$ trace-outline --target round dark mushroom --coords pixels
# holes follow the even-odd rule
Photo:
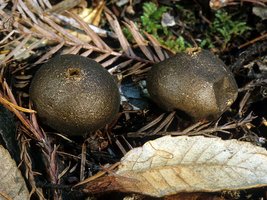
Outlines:
[[[147,81],[147,88],[152,100],[156,102],[161,108],[167,111],[178,110],[182,111],[197,120],[206,119],[210,120],[218,118],[222,113],[230,107],[237,97],[238,92],[238,88],[233,75],[231,72],[220,59],[210,52],[206,50],[202,50],[198,49],[198,51],[193,51],[190,53],[179,53],[172,57],[154,65],[148,74]]]
[[[53,58],[43,65],[41,67],[36,73],[32,81],[30,88],[30,96],[38,115],[44,123],[58,131],[70,135],[85,135],[88,133],[103,127],[114,119],[119,110],[120,100],[120,94],[116,83],[112,76],[98,63],[94,60],[77,55],[62,55]]]

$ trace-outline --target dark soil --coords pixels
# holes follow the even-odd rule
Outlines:
[[[145,142],[159,137],[169,132],[182,131],[197,122],[191,120],[185,113],[178,111],[174,113],[165,112],[156,106],[147,96],[144,83],[147,73],[154,62],[148,59],[133,40],[128,40],[136,55],[132,63],[120,69],[116,69],[113,74],[118,80],[122,93],[125,98],[120,107],[120,112],[115,120],[109,125],[96,132],[89,134],[85,137],[71,137],[61,134],[47,126],[40,119],[37,124],[29,113],[22,115],[27,119],[31,119],[29,123],[37,129],[35,134],[21,120],[17,120],[18,145],[25,145],[29,160],[25,160],[25,153],[22,158],[22,170],[32,175],[35,179],[37,187],[43,188],[43,193],[47,199],[86,199],[88,194],[79,189],[71,189],[72,186],[80,182],[80,180],[91,176],[102,170],[105,164],[113,164],[119,161],[124,154],[132,148],[141,146]],[[206,128],[221,127],[227,123],[236,123],[248,118],[248,123],[241,123],[234,128],[230,129],[231,135],[218,131],[209,133],[224,139],[237,139],[249,142],[267,148],[266,140],[267,122],[267,20],[255,15],[252,10],[261,3],[267,6],[266,1],[250,2],[237,1],[219,9],[232,16],[232,20],[245,22],[249,29],[243,33],[238,35],[233,34],[228,42],[224,43],[226,39],[215,30],[211,32],[211,25],[216,17],[216,11],[210,8],[207,0],[181,1],[163,0],[154,2],[159,6],[167,6],[170,14],[174,17],[176,25],[168,28],[175,38],[182,35],[190,47],[200,46],[200,42],[209,37],[213,46],[204,45],[203,49],[208,49],[218,55],[234,74],[239,90],[238,98],[228,111],[223,114],[217,124],[217,120],[212,121]],[[60,43],[46,43],[46,45],[34,50],[33,54],[26,58],[16,59],[14,56],[0,64],[5,69],[1,73],[1,82],[3,86],[0,90],[3,97],[11,99],[3,82],[5,79],[19,105],[26,108],[31,108],[28,94],[31,78],[24,80],[18,77],[29,75],[34,75],[41,64],[35,62]],[[206,194],[177,197],[171,199],[267,199],[267,188],[257,188],[248,190]],[[133,20],[142,28],[140,17],[143,13],[143,1],[132,1],[132,5],[128,4],[117,6],[116,1],[106,2],[106,7],[114,13],[123,27],[123,21]],[[118,192],[108,193],[92,194],[92,199],[121,199],[134,195]],[[108,36],[102,38],[109,47],[118,51],[122,49],[118,40]],[[124,54],[106,67],[110,69],[130,59]],[[105,30],[113,31],[104,14],[99,26]],[[87,57],[98,59],[104,53],[98,49]],[[2,39],[16,27],[14,26],[9,30],[4,28],[0,35]],[[136,194],[132,199],[150,199],[152,198]],[[88,49],[82,48],[71,53],[80,54],[85,53]],[[166,35],[160,30],[158,35],[166,41]],[[98,5],[99,1],[94,1],[89,3],[88,7]],[[141,72],[135,69],[140,63],[144,65]],[[11,12],[13,3],[9,2],[6,10]],[[69,50],[74,46],[66,43],[64,50]],[[104,58],[101,62],[110,61],[112,54]],[[170,55],[174,52],[170,49],[161,47]],[[29,188],[32,188],[29,177],[25,175]],[[59,48],[53,55],[61,54],[63,50]],[[131,6],[135,13],[130,13],[127,6]],[[59,179],[59,174],[66,169],[66,173]],[[0,57],[3,51],[7,49],[0,46]],[[21,33],[17,33],[14,40],[20,36],[25,36]],[[177,5],[185,11],[184,13],[177,9]],[[25,163],[29,164],[33,169],[28,169]],[[32,199],[38,198],[38,194],[34,194]],[[28,23],[24,22],[25,27],[31,27]],[[202,135],[205,128],[198,133]],[[134,73],[125,76],[129,71]],[[39,172],[39,176],[33,174]],[[28,140],[27,144],[22,142]],[[44,144],[40,138],[44,140]]]

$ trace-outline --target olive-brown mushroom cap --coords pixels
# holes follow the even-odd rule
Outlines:
[[[42,66],[35,74],[30,87],[30,96],[38,115],[42,120],[42,122],[62,133],[73,135],[83,135],[103,127],[114,119],[119,110],[120,100],[120,96],[117,85],[112,76],[99,64],[95,61],[91,59],[76,55],[63,55],[53,58]]]
[[[237,98],[238,88],[232,73],[225,65],[222,61],[210,52],[206,50],[190,53],[180,53],[153,66],[147,77],[147,88],[152,100],[156,102],[160,107],[167,111],[176,110],[180,110],[186,113],[196,119],[213,119],[219,117],[235,100]]]

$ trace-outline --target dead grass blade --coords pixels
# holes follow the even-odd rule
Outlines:
[[[143,71],[141,69],[146,66],[148,65],[146,63],[138,62],[135,64],[130,68],[129,69],[122,72],[123,76],[126,77],[131,75],[140,73],[140,71]],[[150,70],[150,68],[146,68],[149,70]]]
[[[106,10],[105,14],[109,23],[115,32],[123,50],[125,54],[129,56],[130,57],[136,57],[136,56],[133,51],[129,43],[125,37],[123,33],[120,25],[115,15],[113,15],[106,7],[105,12]]]
[[[0,97],[0,103],[8,105],[8,106],[13,107],[13,108],[18,110],[19,111],[27,113],[36,113],[36,111],[34,110],[29,109],[21,107],[12,103],[5,99],[6,98],[1,97],[1,94]]]
[[[119,149],[122,153],[124,155],[128,152],[126,150],[118,139],[117,137],[115,140],[115,143]]]
[[[18,33],[23,35],[22,39],[18,41],[18,45],[5,56],[5,63],[11,59],[19,49],[28,49],[27,51],[28,57],[45,44],[53,46],[49,52],[45,52],[31,67],[42,62],[53,54],[61,50],[63,50],[62,54],[68,53],[77,54],[81,51],[84,51],[83,56],[88,56],[93,52],[100,53],[97,58],[96,61],[103,63],[104,67],[108,67],[114,63],[119,57],[125,57],[130,60],[129,63],[133,61],[138,61],[142,63],[152,63],[156,60],[160,60],[153,53],[147,45],[147,47],[143,46],[148,44],[141,35],[138,30],[135,30],[136,37],[141,49],[145,52],[146,56],[150,58],[150,60],[136,56],[122,32],[121,27],[115,16],[111,13],[107,14],[112,27],[115,29],[116,34],[120,35],[119,39],[124,53],[114,51],[111,47],[110,47],[92,30],[86,22],[77,15],[67,11],[68,17],[63,15],[61,16],[69,18],[69,22],[75,22],[77,27],[86,33],[87,39],[81,38],[77,31],[73,31],[65,27],[74,27],[69,23],[62,23],[56,15],[46,15],[43,10],[48,7],[44,1],[41,7],[37,5],[32,6],[20,1],[14,8],[18,10],[19,14],[16,21],[13,25]],[[135,73],[140,74],[144,73],[150,69],[148,68],[143,68],[139,65],[141,68],[136,69],[134,65],[134,70],[130,70],[130,75]],[[26,11],[32,9],[31,16],[27,15]],[[113,57],[106,60],[109,56],[113,56]],[[126,66],[129,69],[133,66]],[[19,53],[22,57],[23,53],[19,52]],[[98,13],[101,9],[99,6]],[[38,12],[38,16],[34,14]],[[92,45],[88,42],[94,43]],[[21,87],[25,85],[20,85]],[[18,40],[16,39],[12,41]]]
[[[44,9],[46,9],[46,7],[43,3],[42,5],[42,1],[37,2],[39,1],[26,0],[28,1],[25,1],[25,3],[30,10],[35,14],[36,14],[36,16],[42,15]],[[39,4],[40,2],[40,6]]]
[[[95,61],[99,63],[105,59],[109,56],[110,56],[110,53],[106,53],[104,54],[103,54],[94,59]]]
[[[78,52],[82,49],[82,45],[76,45],[78,46],[74,46],[68,49],[64,49],[62,53],[61,52],[62,56],[64,54],[78,54]]]
[[[48,39],[49,40],[56,41],[60,42],[65,40],[60,36],[55,33],[52,28],[51,28],[44,24],[41,24],[44,26],[40,26],[36,24],[35,23],[32,27],[31,31],[32,31],[39,34],[40,35],[39,37]]]
[[[121,63],[117,65],[117,69],[119,70],[123,70],[122,71],[134,61],[132,60],[126,60],[128,61],[121,62]]]
[[[131,32],[133,36],[133,37],[136,42],[138,46],[144,54],[150,61],[155,62],[159,62],[159,60],[152,52],[149,48],[148,43],[148,41],[143,38],[145,37],[143,37],[134,23],[135,22],[129,21],[129,23],[124,23]]]
[[[149,39],[152,44],[152,46],[157,54],[157,55],[160,60],[161,61],[162,61],[169,57],[167,53],[165,52],[164,51],[161,44],[158,41],[155,37],[145,32],[144,33],[148,39]]]
[[[33,65],[36,65],[41,63],[45,60],[49,58],[54,54],[60,50],[64,45],[66,43],[62,42],[58,44],[58,45],[54,47],[49,51],[39,58]]]
[[[38,20],[37,19],[33,13],[31,11],[25,4],[22,0],[18,0],[17,8],[21,7],[23,10],[26,16],[27,15],[28,15],[32,21],[36,24],[38,24]]]
[[[109,52],[112,52],[111,48],[107,46],[103,40],[86,24],[79,16],[70,12],[67,12],[70,16],[78,22],[85,32],[89,35],[93,42],[98,48],[103,49]]]
[[[84,180],[73,186],[74,189],[75,187],[83,185],[92,181],[98,178],[103,176],[107,173],[112,171],[113,170],[118,166],[119,166],[120,163],[118,163],[120,162],[116,163],[109,167],[105,169],[102,170],[104,171],[101,171],[94,175]]]
[[[158,133],[160,131],[166,126],[168,125],[173,121],[174,117],[174,115],[177,113],[174,111],[170,113],[160,125],[159,123],[159,125],[154,131],[153,129],[152,135],[154,135]]]
[[[143,135],[144,136],[149,136],[158,134],[161,131],[166,131],[168,127],[171,123],[173,120],[176,113],[175,110],[167,115],[167,117],[165,116],[166,114],[164,113],[162,114],[151,122],[146,125],[137,131],[135,132],[131,132],[127,133],[127,136],[130,137],[138,137]],[[153,126],[154,128],[153,130]]]
[[[85,169],[86,157],[86,151],[87,145],[85,141],[82,145],[81,161],[80,172],[80,181],[83,181],[85,177],[84,178],[85,173]]]
[[[246,118],[241,119],[238,121],[234,121],[226,123],[220,126],[218,126],[218,123],[214,123],[216,124],[212,127],[210,127],[208,126],[212,123],[200,124],[200,126],[190,130],[190,131],[174,132],[167,133],[168,136],[168,134],[173,135],[195,135],[202,135],[211,136],[212,133],[218,132],[222,132],[230,134],[229,130],[244,126],[252,121],[252,120],[256,118],[254,117],[251,112],[250,114],[245,117]]]
[[[63,28],[55,23],[53,20],[49,19],[49,17],[45,16],[44,15],[43,20],[46,22],[54,29],[58,31],[62,36],[63,37],[70,41],[71,42],[76,45],[77,44],[84,44],[84,42],[79,39],[76,37],[75,37]]]
[[[4,37],[0,42],[0,46],[1,45],[3,44],[11,38],[13,34],[17,32],[16,30],[12,30],[9,34]]]
[[[88,57],[93,51],[94,50],[90,49],[84,52],[85,53],[80,54],[81,56]]]
[[[0,60],[0,65],[5,64],[3,63],[8,63],[6,62],[20,50],[23,49],[23,48],[28,41],[30,40],[31,36],[32,35],[26,35],[24,39],[20,42],[18,46],[16,46],[16,48],[11,51],[1,62]]]
[[[114,57],[100,64],[105,68],[113,64],[119,57],[117,56]]]
[[[29,144],[29,139],[26,138],[24,134],[20,133],[18,139],[19,141],[21,151],[20,156],[21,159],[25,165],[25,175],[31,186],[30,196],[35,193],[38,195],[39,199],[45,199],[43,194],[42,190],[36,187],[36,181],[35,183],[34,173],[32,167],[32,163],[30,155],[28,154]]]
[[[44,10],[45,6],[49,8],[52,8],[52,6],[50,2],[48,1],[50,0],[40,0],[38,1]]]
[[[157,124],[164,118],[165,114],[164,112],[163,114],[162,114],[154,120],[143,127],[136,132],[139,133],[144,132],[151,128],[155,125]]]
[[[37,132],[42,133],[43,136],[44,134],[39,125],[37,121],[37,118],[36,113],[32,113],[30,116],[30,120],[32,124],[36,131],[37,129]],[[30,101],[29,106],[29,108],[32,108],[32,105]]]
[[[78,5],[83,1],[81,0],[75,0],[77,1],[69,0],[64,0],[55,5],[51,8],[46,10],[46,12],[51,13],[61,13],[72,8],[73,8]]]
[[[57,184],[59,180],[58,179],[58,169],[56,164],[56,160],[57,150],[59,146],[54,145],[54,148],[52,149],[52,153],[51,151],[49,162],[50,160],[49,164],[50,170],[48,171],[52,174],[50,175],[51,177],[52,183]]]
[[[42,141],[43,137],[42,133],[37,131],[32,125],[30,121],[27,118],[24,113],[23,113],[19,111],[13,107],[7,104],[3,104],[5,107],[15,114],[25,127],[29,130],[30,130],[32,135],[28,135],[32,138],[36,139],[38,141]],[[12,104],[17,105],[18,107],[18,105],[7,83],[4,81],[2,84],[3,87],[7,94],[7,96]],[[0,93],[0,97],[4,98],[3,94]]]

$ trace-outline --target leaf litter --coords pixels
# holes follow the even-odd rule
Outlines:
[[[181,192],[192,192],[207,191],[212,192],[226,190],[236,190],[266,186],[267,182],[266,172],[267,152],[264,148],[258,147],[245,142],[240,142],[236,140],[228,140],[224,141],[218,138],[206,138],[202,136],[188,137],[184,136],[178,137],[165,136],[158,139],[145,143],[141,148],[137,148],[130,151],[122,158],[117,174],[124,177],[138,181],[137,185],[133,192],[141,191],[143,193],[153,196],[161,197]],[[133,182],[132,187],[136,185]]]
[[[8,151],[1,145],[0,146],[0,154],[1,160],[0,165],[1,173],[0,178],[1,176],[0,182],[1,186],[0,191],[0,198],[9,199],[19,200],[20,199],[29,199],[30,195],[25,182],[20,171],[19,170],[15,162],[11,157]]]
[[[229,190],[237,190],[267,186],[266,166],[267,162],[267,152],[264,148],[253,145],[247,142],[242,142],[235,140],[222,140],[219,138],[208,138],[201,136],[192,136],[194,137],[182,136],[175,137],[165,136],[145,143],[142,147],[135,148],[129,151],[121,160],[117,170],[109,174],[108,178],[112,180],[106,190],[114,190],[138,193],[156,197],[162,197],[184,192],[213,192]],[[101,183],[102,180],[97,181],[97,178],[94,183],[88,183],[84,186],[84,190],[90,192],[92,188]],[[99,192],[97,189],[93,192]]]
[[[27,84],[23,83],[23,79],[17,79],[17,89],[10,89],[11,82],[2,81],[5,74],[1,71],[1,103],[15,114],[21,122],[18,129],[22,163],[26,168],[26,177],[31,186],[31,194],[35,193],[41,199],[50,192],[53,199],[59,199],[62,191],[60,187],[67,183],[62,179],[73,179],[72,172],[80,173],[76,180],[82,188],[77,190],[90,194],[95,192],[100,193],[112,190],[124,192],[134,192],[154,196],[161,197],[182,192],[238,190],[266,185],[266,151],[262,148],[247,143],[228,139],[237,138],[248,140],[253,133],[253,125],[255,118],[249,111],[251,100],[249,94],[266,84],[266,79],[252,81],[240,89],[240,94],[243,99],[240,103],[238,113],[240,117],[225,117],[215,122],[198,122],[190,126],[175,112],[171,113],[153,113],[153,109],[136,111],[132,110],[130,105],[120,113],[126,120],[115,121],[111,126],[94,134],[93,144],[89,138],[85,139],[82,145],[62,135],[60,140],[40,125],[30,102],[22,97],[22,92],[27,93]],[[147,33],[142,34],[134,22],[125,18],[123,22],[119,20],[116,15],[100,2],[94,11],[96,18],[91,21],[96,23],[103,12],[112,30],[96,29],[88,23],[87,19],[73,10],[75,5],[66,0],[65,11],[60,10],[60,3],[52,6],[49,1],[40,1],[31,5],[20,0],[14,5],[15,15],[10,16],[7,11],[10,1],[0,7],[1,21],[0,26],[4,25],[3,32],[5,36],[1,41],[1,69],[6,69],[18,62],[23,67],[13,67],[13,74],[18,77],[27,76],[35,67],[44,62],[55,54],[73,53],[91,57],[98,61],[114,75],[123,80],[130,77],[135,82],[142,81],[152,65],[169,57],[173,54],[163,46],[151,35]],[[46,169],[46,173],[41,174],[52,185],[41,188],[37,186],[36,179],[37,174],[33,168],[34,161],[30,154],[31,148],[30,142],[36,144],[41,151]],[[245,52],[230,66],[237,76],[242,75],[243,65],[253,60],[256,55],[266,51],[266,46],[264,42],[255,46],[251,43],[245,44],[252,46]],[[115,167],[97,164],[101,159],[105,160],[104,164],[114,163],[120,159],[114,155],[111,145],[118,147],[122,153],[128,152]],[[123,26],[127,27],[133,36],[133,41],[129,41],[125,36],[122,30]],[[75,144],[82,147],[74,147],[74,151],[68,154],[63,145]],[[110,37],[118,43],[120,48],[115,47],[106,41]],[[210,138],[205,138],[201,136],[190,137],[186,136],[172,137],[163,135],[204,135]],[[259,145],[264,145],[256,135],[250,142]],[[265,1],[248,1],[257,5],[265,5]],[[227,1],[224,5],[219,4],[218,8],[231,5],[234,1]],[[120,136],[116,130],[120,130],[121,126],[125,136]],[[101,150],[107,147],[108,142],[108,155]],[[67,165],[63,164],[64,170],[59,162],[68,161]],[[138,139],[149,141],[143,145]],[[30,66],[23,64],[28,61],[32,62]],[[131,143],[134,147],[143,146],[131,150]],[[218,136],[229,140],[219,140]],[[78,163],[82,163],[81,167],[77,167]],[[163,136],[158,139],[152,140],[156,137]],[[88,157],[89,149],[92,154]],[[244,132],[244,137],[239,135]]]

